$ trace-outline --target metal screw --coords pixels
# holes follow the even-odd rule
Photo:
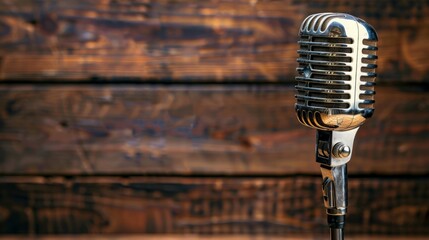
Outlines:
[[[329,36],[332,37],[340,37],[342,33],[341,29],[337,27],[332,27],[330,30]]]
[[[345,158],[349,156],[351,152],[351,148],[343,143],[339,142],[334,145],[332,153],[333,153],[334,157],[339,158]]]

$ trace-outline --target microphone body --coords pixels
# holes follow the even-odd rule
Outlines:
[[[342,239],[344,222],[347,206],[347,168],[346,163],[351,159],[354,139],[358,129],[374,112],[374,90],[376,75],[377,43],[378,39],[375,30],[364,21],[348,14],[340,13],[320,13],[311,15],[304,20],[300,28],[299,37],[298,64],[296,80],[296,100],[295,109],[298,119],[303,125],[317,130],[316,143],[316,162],[320,163],[323,180],[322,186],[324,201],[328,216],[328,223],[331,228],[331,239]]]
[[[373,106],[374,102],[375,69],[377,36],[375,30],[364,21],[347,14],[331,13],[322,13],[308,16],[301,25],[299,45],[300,45],[298,63],[299,63],[297,81],[296,110],[299,121],[304,125],[321,130],[338,131],[350,130],[362,125],[366,118],[371,117],[374,110]]]

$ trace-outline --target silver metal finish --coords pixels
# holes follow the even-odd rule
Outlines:
[[[357,128],[346,131],[328,131],[318,130],[317,134],[316,151],[316,161],[322,164],[333,167],[343,165],[347,163],[351,158],[353,145],[355,136],[359,128]]]
[[[376,76],[376,65],[377,35],[374,29],[364,21],[348,14],[340,13],[320,13],[311,15],[305,19],[300,28],[299,53],[296,82],[296,101],[295,108],[298,120],[304,125],[312,128],[317,129],[316,161],[321,164],[321,169],[323,180],[323,192],[324,202],[328,216],[328,223],[331,229],[331,239],[344,239],[343,230],[348,199],[347,192],[347,163],[351,158],[353,150],[353,142],[358,129],[374,112],[374,88]]]
[[[376,75],[375,70],[376,66],[377,34],[371,26],[362,20],[351,15],[340,13],[321,13],[308,16],[300,27],[299,54],[298,63],[299,63],[296,89],[297,91],[296,97],[297,101],[295,107],[299,121],[306,126],[322,130],[341,131],[353,129],[363,124],[364,120],[373,114],[374,94],[374,88]]]
[[[341,142],[337,143],[336,143],[333,148],[333,156],[337,158],[344,158],[350,156],[351,151],[350,147]]]
[[[348,197],[347,190],[347,169],[346,165],[342,165],[337,167],[332,167],[321,165],[321,169],[323,181],[322,186],[324,202],[325,207],[328,214],[333,215],[345,215],[347,210]]]

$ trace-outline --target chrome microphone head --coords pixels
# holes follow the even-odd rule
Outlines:
[[[298,119],[302,124],[315,129],[330,131],[347,131],[358,127],[364,123],[365,119],[371,117],[374,111],[374,88],[376,76],[376,65],[377,35],[373,27],[362,20],[348,14],[340,13],[320,13],[311,15],[305,19],[300,28],[300,38],[298,42],[300,46],[297,72],[298,72],[296,88],[297,92],[295,108]]]

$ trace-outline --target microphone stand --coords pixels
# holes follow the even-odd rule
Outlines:
[[[321,169],[323,178],[322,188],[324,201],[326,209],[327,214],[327,218],[328,224],[330,228],[330,240],[344,240],[344,233],[345,217],[347,205],[348,198],[347,189],[347,165],[345,164],[337,167],[332,167],[321,165]]]
[[[330,228],[330,240],[344,240],[344,235],[345,217],[347,209],[348,199],[347,176],[347,163],[351,158],[353,144],[354,138],[357,132],[358,128],[346,131],[329,131],[319,130],[317,131],[316,154],[316,162],[321,163],[320,167],[323,179],[322,188],[324,203],[326,209],[328,224]]]
[[[342,240],[344,239],[344,235],[343,228],[332,228],[331,226],[330,231],[330,239],[333,240]]]

